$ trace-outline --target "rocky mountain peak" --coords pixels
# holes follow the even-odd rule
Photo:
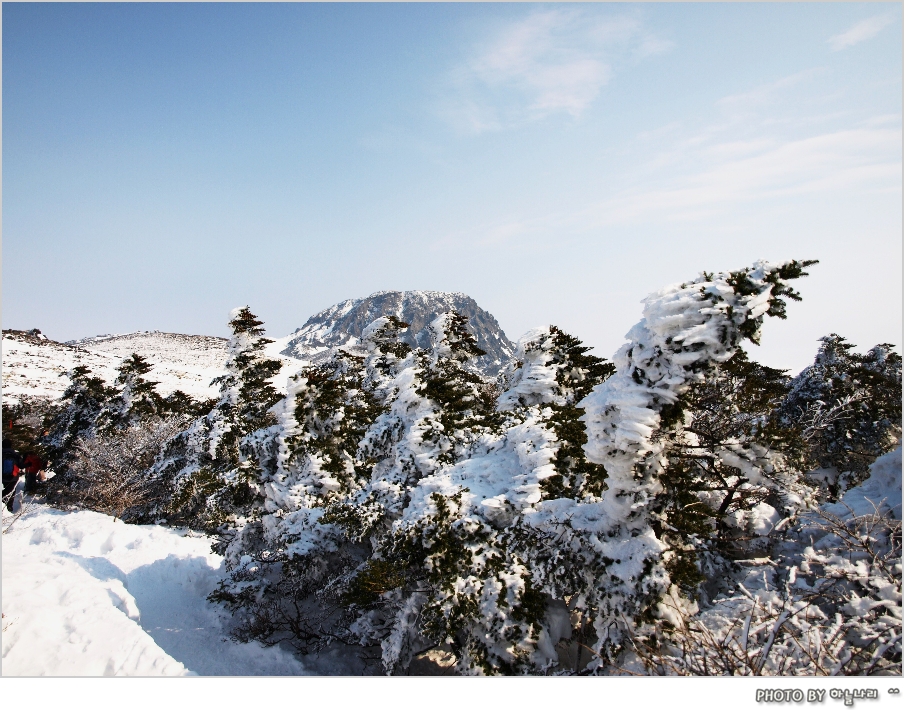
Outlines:
[[[514,348],[492,315],[478,306],[475,300],[463,293],[451,293],[435,291],[399,291],[386,290],[376,292],[365,298],[345,300],[314,315],[291,336],[281,354],[292,357],[316,362],[328,356],[333,348],[356,345],[365,327],[377,318],[393,315],[408,323],[409,327],[402,339],[414,348],[429,348],[432,344],[428,324],[439,315],[454,309],[468,317],[470,326],[479,346],[488,353],[477,359],[475,365],[489,375],[495,376],[512,355]]]

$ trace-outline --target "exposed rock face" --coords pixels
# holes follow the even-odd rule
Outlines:
[[[473,299],[462,293],[450,293],[431,291],[380,291],[365,298],[347,300],[328,308],[313,316],[290,337],[281,354],[315,362],[327,356],[332,348],[356,345],[365,327],[378,317],[394,315],[410,325],[403,340],[413,347],[427,348],[431,346],[428,324],[439,315],[454,309],[468,317],[470,326],[480,348],[488,352],[474,363],[486,374],[495,376],[511,357],[514,348],[493,316],[479,307]]]

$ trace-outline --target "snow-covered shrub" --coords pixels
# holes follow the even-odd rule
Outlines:
[[[835,497],[864,479],[870,465],[877,457],[894,448],[900,440],[902,411],[901,356],[888,344],[879,344],[863,355],[853,352],[854,346],[837,334],[821,338],[821,345],[814,363],[794,378],[790,391],[781,407],[780,417],[786,425],[799,425],[803,439],[807,442],[809,468],[821,468],[830,496]]]
[[[644,320],[633,329],[613,366],[589,355],[578,340],[551,326],[523,337],[495,408],[487,399],[485,384],[467,362],[479,353],[460,316],[452,312],[434,320],[431,351],[411,351],[396,342],[402,323],[384,317],[365,330],[363,367],[349,354],[337,356],[327,368],[298,375],[281,407],[276,471],[264,474],[267,514],[237,535],[228,549],[234,575],[220,595],[226,602],[278,601],[288,568],[296,577],[295,588],[346,607],[345,630],[334,625],[329,631],[348,641],[381,645],[384,668],[392,673],[425,649],[444,643],[455,653],[461,673],[537,673],[556,666],[564,644],[593,646],[591,669],[612,669],[635,634],[662,623],[667,592],[689,604],[708,565],[762,552],[760,537],[810,500],[793,464],[796,440],[768,417],[789,386],[783,373],[751,363],[738,347],[744,338],[756,342],[764,315],[785,317],[785,298],[800,298],[787,284],[813,262],[758,263],[748,270],[703,276],[647,298]],[[258,628],[278,628],[267,619]]]
[[[664,617],[670,620],[668,628],[630,639],[634,662],[648,673],[675,675],[900,675],[902,615],[900,489],[901,462],[899,449],[874,464],[872,476],[862,485],[848,491],[843,500],[806,513],[784,533],[770,556],[748,561],[746,577],[731,590],[699,611],[673,593],[663,599]]]
[[[150,429],[157,429],[159,420],[195,416],[210,406],[205,403],[196,401],[179,390],[164,398],[155,391],[156,382],[149,381],[144,377],[153,367],[141,355],[134,354],[120,363],[117,378],[112,386],[107,386],[101,378],[92,376],[87,366],[77,366],[67,374],[72,381],[58,403],[42,407],[47,433],[36,441],[39,449],[46,454],[51,467],[57,475],[48,494],[52,502],[63,505],[71,503],[70,492],[85,503],[75,489],[80,485],[78,477],[69,467],[79,450],[80,443],[103,434],[97,441],[112,441],[117,433],[132,428],[146,426]]]
[[[691,383],[672,405],[660,410],[660,429],[654,437],[662,448],[664,463],[660,479],[663,491],[659,494],[651,526],[659,539],[668,545],[665,566],[672,584],[691,597],[714,593],[732,568],[731,561],[758,556],[770,545],[769,534],[778,521],[793,515],[812,494],[801,478],[801,442],[796,429],[781,426],[773,415],[790,387],[785,372],[754,363],[740,347],[726,362],[712,365],[703,380]],[[752,477],[743,470],[748,461],[759,468]],[[736,452],[740,451],[744,459],[740,466]]]
[[[124,359],[118,367],[118,373],[114,386],[116,393],[99,414],[96,424],[97,428],[103,431],[110,431],[116,428],[125,428],[135,424],[143,419],[159,415],[164,411],[163,399],[156,391],[157,382],[149,381],[143,377],[153,368],[142,355],[134,353],[129,357]]]
[[[389,403],[400,399],[412,405],[413,377],[398,379],[401,372],[415,366],[411,348],[398,339],[408,325],[393,317],[379,319],[365,330],[362,341],[366,358],[339,349],[323,364],[303,369],[289,380],[286,398],[277,405],[276,470],[262,473],[264,496],[262,519],[246,523],[225,550],[232,574],[210,598],[228,605],[237,615],[236,638],[256,638],[268,644],[286,638],[300,650],[312,650],[324,642],[340,636],[350,622],[343,610],[344,579],[367,559],[371,551],[368,541],[369,532],[384,521],[396,487],[375,491],[368,489],[376,467],[383,465],[382,471],[397,457],[395,447],[404,427],[402,414],[389,412]]]
[[[287,399],[279,406],[278,463],[272,475],[264,474],[265,512],[260,523],[249,523],[226,549],[234,575],[214,596],[244,614],[241,629],[274,630],[289,588],[294,597],[302,591],[319,600],[321,610],[330,598],[357,610],[358,619],[346,624],[343,638],[367,644],[383,641],[388,636],[405,637],[396,622],[403,609],[412,607],[407,592],[396,588],[408,578],[403,559],[389,553],[392,524],[402,516],[419,481],[470,456],[474,443],[501,420],[484,380],[467,362],[480,353],[462,315],[452,312],[436,318],[431,325],[434,345],[430,350],[413,350],[398,339],[407,326],[396,318],[380,318],[365,329],[362,339],[363,358],[341,350],[322,366],[307,368],[290,380]],[[303,616],[309,620],[316,611],[309,607]]]
[[[80,365],[65,374],[70,378],[70,384],[64,392],[54,411],[48,418],[48,434],[45,441],[56,471],[60,474],[64,472],[75,441],[92,435],[98,418],[109,402],[115,395],[115,389],[108,387],[102,378],[93,376],[87,366]]]
[[[152,465],[166,443],[185,429],[187,422],[184,417],[170,416],[165,418],[149,417],[126,427],[101,430],[76,442],[68,471],[73,481],[68,500],[87,508],[132,521],[153,519],[156,509],[167,502],[170,494],[168,483],[152,472]]]
[[[520,673],[540,670],[556,662],[555,643],[571,629],[561,629],[562,610],[552,600],[562,598],[560,586],[581,578],[585,561],[564,571],[560,565],[543,566],[552,556],[561,560],[560,540],[539,536],[523,515],[540,501],[566,495],[585,496],[600,488],[604,471],[587,463],[580,446],[585,440],[576,401],[609,374],[610,367],[557,327],[537,329],[521,339],[496,416],[471,417],[459,440],[469,442],[456,461],[437,467],[432,474],[421,478],[411,490],[409,503],[377,548],[366,572],[381,570],[383,585],[369,584],[371,609],[357,622],[358,632],[381,640],[384,667],[389,671],[406,666],[413,654],[439,643],[448,643],[455,654],[461,672]]]

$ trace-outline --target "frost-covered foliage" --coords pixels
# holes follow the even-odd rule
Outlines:
[[[814,363],[794,378],[790,391],[781,408],[780,417],[785,424],[800,423],[802,436],[808,444],[809,468],[820,468],[831,496],[837,496],[849,487],[862,481],[874,459],[895,447],[901,435],[902,394],[901,375],[901,356],[893,351],[890,344],[877,345],[863,355],[853,352],[854,346],[838,335],[832,334],[821,339],[821,346]]]
[[[80,437],[89,437],[93,434],[97,419],[108,403],[115,395],[115,390],[107,386],[102,378],[93,376],[87,366],[77,366],[65,374],[70,378],[71,383],[64,392],[55,410],[48,418],[49,429],[46,444],[58,473],[64,470],[74,444]]]
[[[105,511],[114,509],[88,490],[98,489],[96,483],[84,478],[92,468],[90,459],[114,461],[121,455],[129,459],[128,466],[132,476],[143,476],[170,439],[185,427],[173,425],[203,410],[206,403],[198,402],[177,390],[164,399],[155,390],[156,383],[144,377],[153,368],[141,355],[134,354],[121,362],[114,385],[108,387],[101,378],[92,376],[88,367],[80,366],[67,373],[72,381],[59,403],[43,406],[46,435],[39,437],[30,448],[44,453],[56,475],[48,493],[50,501],[58,505],[68,506],[73,504]],[[104,464],[110,476],[118,476],[122,468]],[[141,456],[126,455],[124,451],[132,451],[141,448]],[[132,485],[123,481],[124,486]]]
[[[393,317],[379,319],[365,333],[366,359],[339,349],[328,361],[302,370],[290,379],[286,397],[275,409],[278,422],[275,438],[275,470],[263,474],[264,501],[261,520],[248,523],[232,540],[225,552],[233,573],[211,597],[240,613],[234,636],[243,640],[255,638],[271,643],[285,639],[304,652],[338,636],[337,624],[350,621],[340,610],[338,620],[332,610],[342,606],[342,580],[368,556],[367,544],[348,544],[383,515],[379,504],[351,505],[348,500],[358,500],[370,479],[366,474],[376,461],[374,448],[391,445],[395,431],[390,425],[386,440],[361,443],[374,421],[387,413],[384,403],[399,392],[386,386],[395,378],[412,349],[397,340],[406,325]],[[349,530],[323,519],[327,510]]]
[[[772,556],[748,560],[743,578],[701,612],[671,594],[663,602],[670,623],[665,630],[632,638],[633,671],[674,675],[900,675],[902,614],[901,575],[901,448],[878,459],[865,483],[848,491],[843,500],[806,513],[776,541]]]
[[[408,325],[391,315],[364,327],[360,342],[294,374],[282,400],[269,383],[280,365],[265,357],[262,324],[245,308],[232,312],[229,368],[216,405],[170,442],[152,471],[174,485],[167,518],[218,531],[230,574],[211,597],[236,613],[235,638],[290,643],[303,653],[337,641],[377,649],[381,670],[395,674],[432,648],[453,654],[458,672],[470,674],[601,673],[872,673],[900,669],[900,462],[891,476],[885,457],[872,466],[872,477],[830,506],[809,468],[846,465],[860,476],[900,435],[900,357],[886,345],[857,357],[837,335],[826,339],[816,364],[796,378],[752,361],[741,346],[745,340],[757,343],[765,316],[785,317],[786,300],[800,297],[789,285],[813,262],[792,261],[709,275],[653,293],[612,364],[590,354],[578,339],[551,325],[533,330],[520,339],[513,360],[494,383],[473,365],[482,354],[464,316],[452,310],[429,323],[430,348],[413,349],[402,340]]]
[[[351,451],[361,425],[348,426],[342,466],[325,476],[324,457],[308,445],[301,459],[292,457],[292,441],[334,440],[330,411],[317,415],[317,393],[303,376],[292,389],[281,424],[280,457],[259,531],[245,530],[231,547],[238,591],[258,601],[275,583],[266,560],[285,556],[307,582],[341,556],[345,561],[320,580],[355,616],[343,638],[381,645],[383,665],[389,672],[407,665],[413,655],[436,644],[449,644],[462,672],[529,673],[551,668],[559,661],[556,643],[571,637],[594,650],[591,670],[616,662],[627,639],[645,624],[655,624],[670,585],[694,595],[708,563],[757,548],[747,540],[803,506],[809,494],[781,457],[782,436],[769,426],[767,413],[788,388],[783,374],[749,363],[738,348],[744,338],[756,342],[764,315],[785,316],[785,298],[800,298],[787,284],[813,262],[761,263],[743,271],[706,275],[648,298],[643,319],[616,357],[616,368],[589,355],[576,339],[553,327],[535,330],[522,339],[495,409],[467,360],[478,353],[460,317],[452,313],[434,320],[432,351],[411,351],[391,344],[402,324],[383,318],[367,329],[363,375],[340,387],[343,416],[357,392],[377,416]],[[348,382],[348,367],[336,360],[325,379],[337,385]],[[236,601],[235,591],[223,587],[223,599]]]
[[[128,426],[97,431],[93,436],[82,438],[77,441],[69,470],[74,482],[69,493],[69,500],[83,507],[133,522],[153,520],[158,509],[168,501],[170,491],[164,480],[152,473],[152,466],[165,444],[184,430],[187,421],[181,416],[169,416],[165,418],[149,417]]]
[[[164,409],[164,400],[156,391],[157,382],[149,381],[143,377],[153,368],[142,355],[134,353],[129,357],[124,359],[118,368],[118,374],[114,386],[117,391],[97,418],[96,426],[103,431],[126,428],[137,424],[143,419],[161,414]]]
[[[225,525],[239,526],[261,500],[260,485],[262,474],[275,469],[274,428],[277,419],[270,409],[281,397],[269,381],[280,369],[280,362],[266,357],[264,349],[271,341],[264,337],[262,323],[245,307],[232,310],[229,324],[233,334],[229,341],[226,374],[214,381],[220,385],[220,398],[206,415],[196,418],[189,429],[171,442],[156,467],[158,474],[169,478],[175,490],[168,512],[169,518],[214,531]]]
[[[330,634],[363,644],[380,644],[386,671],[406,666],[414,654],[447,640],[456,651],[462,671],[517,672],[548,666],[557,656],[552,644],[570,631],[563,603],[548,608],[551,595],[533,584],[532,572],[519,551],[530,533],[520,513],[542,498],[599,493],[605,471],[587,462],[581,447],[586,440],[576,402],[611,372],[611,366],[588,354],[578,340],[554,327],[538,329],[523,339],[498,408],[487,394],[493,390],[468,364],[479,353],[462,317],[452,311],[431,323],[435,346],[429,351],[413,351],[397,339],[406,325],[393,318],[380,318],[364,331],[365,361],[342,352],[324,366],[303,371],[292,380],[280,417],[279,462],[276,474],[266,483],[268,512],[257,529],[250,524],[230,549],[235,567],[234,579],[214,596],[247,614],[240,633],[266,629],[273,639],[294,625],[307,641]],[[322,614],[313,624],[314,610],[294,616],[284,602],[301,591],[322,603],[344,603],[348,612],[328,633]],[[556,554],[555,542],[549,539],[542,554]]]
[[[576,404],[579,398],[611,373],[611,366],[588,354],[579,341],[553,326],[530,331],[517,345],[516,362],[507,376],[509,386],[499,399],[499,420],[496,425],[474,430],[470,456],[421,480],[412,492],[411,500],[400,520],[394,522],[383,557],[396,563],[418,590],[399,601],[392,633],[383,642],[383,661],[388,670],[405,663],[412,650],[429,643],[448,642],[459,658],[459,671],[518,673],[540,670],[556,662],[555,643],[571,632],[559,587],[579,585],[583,564],[561,569],[560,543],[532,526],[529,515],[542,501],[589,496],[601,487],[604,471],[587,463],[580,446],[585,441]]]
[[[616,373],[583,399],[588,440],[584,448],[590,461],[606,467],[606,489],[597,501],[556,501],[537,507],[536,526],[553,535],[573,531],[580,542],[574,547],[593,550],[594,583],[591,593],[575,602],[575,607],[589,612],[596,635],[593,648],[598,657],[596,664],[615,661],[633,628],[649,620],[671,584],[668,571],[669,553],[676,554],[661,531],[668,530],[668,489],[665,479],[670,466],[670,448],[693,446],[693,432],[684,432],[694,413],[685,411],[681,398],[734,356],[743,338],[757,342],[764,315],[785,317],[785,298],[800,299],[786,282],[804,275],[803,269],[813,262],[793,262],[778,264],[760,262],[742,271],[702,275],[694,281],[670,287],[645,299],[644,319],[628,333],[629,341],[615,354]],[[772,451],[759,444],[730,437],[719,445],[715,458],[732,469],[737,480],[728,487],[745,482],[777,490],[785,488],[786,481]],[[782,490],[791,501],[800,502],[793,491]]]
[[[664,558],[670,581],[691,598],[713,595],[732,568],[731,560],[755,557],[769,546],[769,534],[781,519],[793,517],[804,501],[812,499],[812,493],[800,476],[801,444],[797,429],[780,426],[772,415],[788,391],[789,378],[783,372],[752,362],[740,347],[726,362],[713,365],[702,381],[692,383],[671,407],[661,409],[660,430],[656,436],[664,458],[660,482],[663,488],[653,509],[652,527],[658,538],[670,547]]]

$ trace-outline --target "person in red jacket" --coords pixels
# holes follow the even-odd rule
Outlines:
[[[25,472],[25,492],[33,492],[37,487],[37,481],[44,481],[43,474],[43,470],[45,466],[45,462],[35,454],[31,452],[25,455],[22,468]]]

